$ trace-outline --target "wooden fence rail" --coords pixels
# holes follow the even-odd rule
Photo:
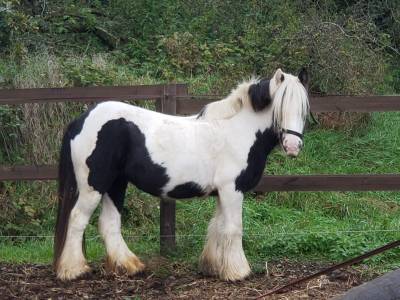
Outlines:
[[[379,175],[363,174],[341,175],[341,174],[336,175],[267,175],[263,177],[253,191],[263,193],[277,191],[395,191],[400,190],[400,174],[383,174]],[[26,180],[30,181],[39,180],[56,180],[58,176],[57,166],[0,166],[0,181],[9,181]]]
[[[17,105],[15,104],[38,103],[69,102],[85,102],[90,103],[108,100],[159,100],[165,96],[166,89],[169,87],[174,87],[177,96],[187,95],[187,84],[172,84],[170,85],[153,85],[131,86],[90,87],[56,88],[19,89],[0,89],[0,104]]]
[[[41,102],[45,103],[58,102],[85,102],[90,103],[108,100],[156,100],[156,110],[168,114],[186,115],[198,113],[201,108],[209,102],[221,99],[221,96],[196,96],[188,95],[186,84],[170,84],[168,85],[159,85],[119,87],[62,88],[48,89],[0,90],[0,104],[6,104],[10,105]],[[355,175],[274,175],[264,176],[254,191],[259,192],[284,191],[375,191],[388,190],[395,191],[400,190],[400,174],[385,174],[381,175],[363,174]],[[323,97],[311,97],[310,104],[312,112],[369,112],[400,111],[400,96],[325,96]],[[57,166],[0,166],[0,181],[33,180],[57,180]],[[175,247],[175,202],[160,201],[160,240],[161,252]]]

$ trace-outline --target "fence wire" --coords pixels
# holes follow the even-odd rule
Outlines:
[[[388,229],[366,230],[352,230],[330,231],[308,231],[288,232],[284,232],[264,233],[260,234],[256,233],[252,234],[243,234],[243,238],[250,237],[264,237],[280,235],[285,236],[307,235],[320,234],[351,234],[374,233],[381,233],[396,232],[400,233],[400,228],[396,228],[392,229]],[[54,238],[54,235],[0,235],[0,239],[15,238]],[[178,238],[190,238],[194,237],[201,238],[205,238],[207,234],[176,234],[175,237]],[[159,234],[150,235],[146,234],[147,235],[123,235],[124,238],[159,238]],[[94,236],[86,237],[87,240],[92,240],[99,239],[102,237],[99,235]],[[167,237],[171,237],[174,235],[162,235]]]

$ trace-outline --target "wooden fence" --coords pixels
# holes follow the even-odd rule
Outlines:
[[[156,100],[156,110],[170,115],[185,115],[198,113],[204,105],[210,102],[222,98],[218,96],[198,96],[188,95],[186,84],[170,84],[165,85],[114,87],[66,88],[38,89],[6,90],[0,90],[0,104],[6,104],[10,105],[42,102],[46,103],[57,102],[84,102],[88,103],[99,102],[106,100]],[[364,174],[362,175],[294,175],[264,176],[254,190],[258,192],[283,191],[365,191],[400,190],[400,174],[388,174],[380,175]],[[400,96],[361,96],[357,97],[343,96],[326,96],[322,97],[311,97],[310,104],[312,112],[371,112],[400,111]],[[0,181],[33,180],[57,180],[57,166],[0,166]],[[160,237],[161,251],[175,248],[175,201],[160,201]]]

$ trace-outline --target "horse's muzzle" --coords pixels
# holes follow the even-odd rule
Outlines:
[[[287,129],[281,129],[279,139],[280,137],[280,142],[283,149],[288,156],[293,157],[297,157],[299,153],[303,146],[303,134],[299,132]]]
[[[297,140],[290,139],[286,139],[282,145],[283,149],[286,154],[287,155],[291,157],[297,157],[301,150],[302,146],[302,142]]]
[[[288,155],[290,157],[297,157],[300,151],[300,148],[294,149],[290,149],[284,148],[284,150],[287,156]]]

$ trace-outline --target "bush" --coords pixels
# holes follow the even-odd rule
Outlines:
[[[31,33],[36,33],[38,29],[38,24],[37,19],[20,9],[21,5],[21,1],[17,0],[8,1],[4,0],[0,0],[0,51],[9,52],[15,60],[20,60],[27,54],[26,41],[29,37]]]

